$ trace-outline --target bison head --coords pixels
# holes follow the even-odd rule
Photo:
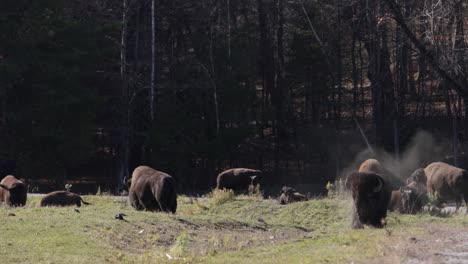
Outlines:
[[[355,172],[347,177],[345,185],[351,190],[354,203],[353,216],[353,228],[362,228],[362,224],[368,224],[377,227],[382,227],[383,225],[382,219],[385,218],[389,200],[390,198],[390,191],[386,185],[384,180],[380,175],[373,173],[365,173]]]
[[[281,194],[279,200],[280,200],[280,204],[284,205],[288,203],[289,203],[292,198],[292,197],[296,191],[296,190],[290,187],[284,186],[283,186],[280,193]]]
[[[419,184],[421,184],[426,185],[427,179],[427,177],[423,168],[419,168],[415,170],[412,175],[408,178],[407,182],[408,184],[413,181]]]
[[[254,186],[256,186],[260,184],[261,180],[261,176],[259,175],[252,175],[251,177],[250,175],[250,180],[251,180],[250,184]]]
[[[21,182],[15,182],[17,183],[13,183],[11,187],[8,187],[0,183],[0,187],[3,188],[9,192],[9,200],[11,205],[14,206],[23,206],[26,204],[27,196],[27,189],[25,184]]]

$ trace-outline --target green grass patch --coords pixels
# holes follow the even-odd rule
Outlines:
[[[463,226],[468,224],[468,219],[463,215],[439,217],[428,214],[412,215],[389,214],[386,229],[351,230],[351,201],[342,197],[318,199],[282,205],[276,200],[264,199],[257,195],[236,195],[226,191],[215,191],[207,198],[178,197],[178,214],[171,214],[139,211],[132,209],[126,200],[105,196],[88,196],[82,197],[93,204],[79,208],[71,207],[58,208],[54,207],[38,208],[39,198],[29,199],[26,208],[0,207],[0,240],[4,244],[0,249],[3,263],[213,263],[268,263],[288,261],[294,263],[328,263],[360,262],[377,258],[386,252],[388,238],[394,239],[407,236],[425,234],[424,227],[428,224]],[[124,220],[118,220],[114,216],[119,213],[125,214]]]

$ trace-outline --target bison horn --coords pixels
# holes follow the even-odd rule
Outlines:
[[[381,191],[383,186],[383,182],[382,179],[378,178],[379,185],[374,188],[373,191],[374,192],[379,192]]]
[[[348,180],[350,176],[351,175],[348,175],[345,180],[345,184],[343,185],[347,188],[345,189],[350,189],[349,182],[348,184]]]

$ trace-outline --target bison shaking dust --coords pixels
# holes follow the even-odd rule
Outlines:
[[[361,164],[359,168],[359,172],[363,172],[374,173],[379,175],[382,176],[391,190],[397,190],[401,187],[405,185],[404,181],[399,178],[396,176],[382,165],[378,160],[374,159],[367,159]]]
[[[292,202],[301,201],[307,201],[308,199],[309,198],[305,195],[298,192],[294,189],[290,187],[284,186],[283,186],[281,190],[281,194],[279,199],[280,203],[280,204],[284,205]]]
[[[412,174],[411,179],[417,183],[426,184],[427,192],[433,195],[438,194],[441,199],[445,201],[454,199],[456,203],[456,211],[459,208],[463,198],[468,207],[468,173],[463,169],[461,169],[443,162],[435,162],[428,165],[426,168],[417,170]]]
[[[0,183],[0,203],[5,203],[11,206],[23,206],[26,204],[27,196],[27,189],[26,184],[11,175],[7,175]]]
[[[363,223],[375,227],[382,228],[384,223],[391,194],[391,190],[382,177],[375,173],[359,172],[353,172],[347,178],[345,184],[346,187],[351,190],[353,202],[352,228],[363,228]]]
[[[245,168],[234,168],[223,171],[219,174],[217,178],[217,189],[231,189],[235,191],[239,191],[248,190],[250,184],[256,186],[259,182],[260,176],[262,172],[258,170],[249,169]]]
[[[177,197],[175,180],[169,175],[163,172],[155,170],[146,166],[140,166],[133,170],[129,192],[129,199],[132,206],[137,210],[160,211],[175,213],[177,208]]]
[[[80,195],[71,192],[65,191],[55,191],[48,194],[41,199],[40,204],[41,207],[50,206],[71,206],[75,205],[79,208],[81,206],[81,202],[86,205],[90,204],[89,203],[84,201],[81,197]]]

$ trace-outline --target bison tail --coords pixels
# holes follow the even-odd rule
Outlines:
[[[81,202],[86,205],[93,205],[91,203],[87,202],[86,202],[80,197]]]

